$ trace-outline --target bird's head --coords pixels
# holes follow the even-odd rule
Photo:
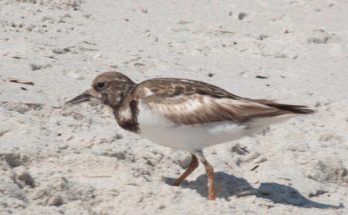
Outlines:
[[[67,104],[77,104],[83,102],[88,101],[93,98],[101,101],[105,104],[110,106],[114,108],[118,107],[128,91],[133,88],[135,84],[133,81],[123,74],[118,72],[106,72],[97,76],[92,83],[92,87],[88,90],[77,96],[66,103]]]

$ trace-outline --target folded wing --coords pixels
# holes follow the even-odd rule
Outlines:
[[[181,81],[168,79],[153,79],[153,80],[145,82],[137,87],[133,92],[137,100],[145,105],[153,112],[175,123],[188,125],[192,125],[212,122],[225,121],[232,121],[236,123],[243,123],[257,118],[266,117],[271,117],[294,113],[285,108],[278,108],[277,104],[268,100],[259,100],[265,102],[258,102],[258,100],[253,100],[240,97],[229,93],[222,89],[205,83],[186,80]],[[285,107],[290,107],[287,105],[282,105]],[[281,107],[283,106],[278,104]]]

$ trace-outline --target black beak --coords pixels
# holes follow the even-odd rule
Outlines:
[[[89,101],[91,97],[93,97],[90,93],[90,91],[88,90],[83,93],[72,99],[65,103],[66,104],[77,104],[82,102]]]

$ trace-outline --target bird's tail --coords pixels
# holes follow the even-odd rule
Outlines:
[[[314,110],[306,106],[302,105],[293,105],[277,103],[271,100],[256,100],[259,102],[265,105],[276,108],[280,110],[282,110],[297,114],[310,114],[315,112]]]

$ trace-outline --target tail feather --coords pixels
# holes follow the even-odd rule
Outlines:
[[[277,108],[277,109],[286,111],[297,114],[310,114],[315,112],[314,110],[306,106],[302,105],[293,105],[277,103],[271,100],[257,100],[258,102],[271,107]]]
[[[268,104],[268,106],[274,107],[279,109],[282,110],[283,110],[298,114],[310,114],[315,112],[314,110],[309,108],[309,107],[301,105],[294,105],[282,104],[275,103],[271,104]]]

